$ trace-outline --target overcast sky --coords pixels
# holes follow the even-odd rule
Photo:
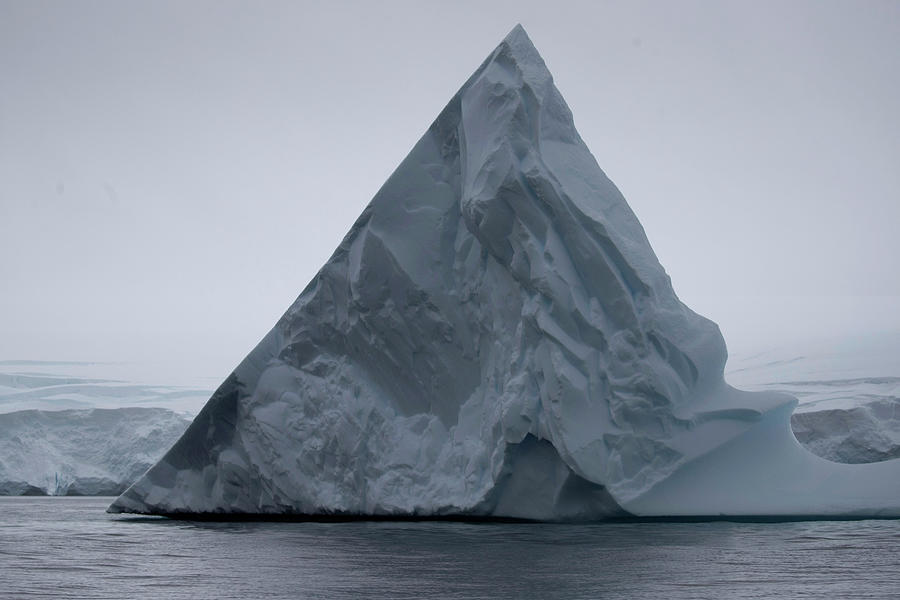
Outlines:
[[[690,306],[719,322],[733,351],[757,342],[900,327],[900,1],[852,2],[521,2],[60,2],[0,1],[0,359],[124,360],[167,363],[162,380],[181,370],[225,375],[268,330],[321,266],[369,200],[472,71],[518,21],[522,23],[549,66],[585,141],[634,209],[679,295]]]

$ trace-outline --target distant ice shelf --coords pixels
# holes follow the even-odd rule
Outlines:
[[[190,418],[162,408],[130,408],[44,411],[30,410],[0,414],[0,495],[118,495],[142,475],[182,434],[190,422]]]
[[[790,343],[772,344],[763,349],[749,350],[729,359],[726,378],[735,385],[750,390],[783,392],[798,397],[799,403],[791,419],[793,432],[802,445],[817,455],[835,462],[854,464],[876,462],[900,458],[900,332],[883,331],[878,333],[857,332],[853,334],[825,335],[816,340],[801,340]]]
[[[867,401],[851,408],[837,408],[795,413],[792,417],[792,427],[796,437],[804,446],[817,455],[835,462],[854,464],[878,462],[900,458],[900,398]]]
[[[28,410],[51,410],[106,408],[118,408],[137,406],[168,408],[176,412],[196,414],[208,398],[214,385],[173,385],[170,377],[161,377],[154,365],[141,365],[133,363],[117,363],[8,359],[0,361],[0,414]]]
[[[864,465],[835,464],[804,450],[790,430],[796,398],[775,391],[745,392],[728,386],[722,376],[727,352],[718,327],[681,304],[633,212],[588,151],[546,66],[522,28],[517,25],[465,83],[360,216],[336,251],[268,334],[221,385],[178,442],[151,469],[112,504],[109,511],[160,514],[474,516],[553,520],[590,520],[625,515],[648,516],[900,516],[900,464],[896,460]]]

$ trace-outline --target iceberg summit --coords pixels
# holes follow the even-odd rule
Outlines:
[[[797,401],[786,394],[741,392],[724,383],[726,348],[718,327],[681,304],[633,212],[582,141],[552,76],[521,26],[516,26],[467,81],[372,200],[331,257],[278,322],[223,383],[169,453],[110,505],[109,511],[184,516],[406,517],[589,520],[628,516],[900,516],[900,460],[857,465],[835,464],[805,451],[791,432],[790,418]]]

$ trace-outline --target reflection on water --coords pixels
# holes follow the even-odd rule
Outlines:
[[[816,521],[793,523],[624,523],[587,525],[511,524],[432,522],[273,523],[190,522],[105,514],[108,498],[0,498],[0,597],[25,598],[407,598],[896,598],[900,585],[900,521]]]

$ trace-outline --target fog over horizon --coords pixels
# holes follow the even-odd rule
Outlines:
[[[463,82],[516,23],[523,24],[551,71],[589,148],[635,212],[679,296],[689,307],[719,323],[731,351],[859,334],[900,333],[900,168],[900,2],[687,2],[519,3],[345,3],[311,6],[288,2],[157,2],[153,3],[2,1],[0,9],[0,245],[0,359],[115,361],[159,364],[160,381],[192,372],[223,378],[266,333],[329,257],[359,214]]]

